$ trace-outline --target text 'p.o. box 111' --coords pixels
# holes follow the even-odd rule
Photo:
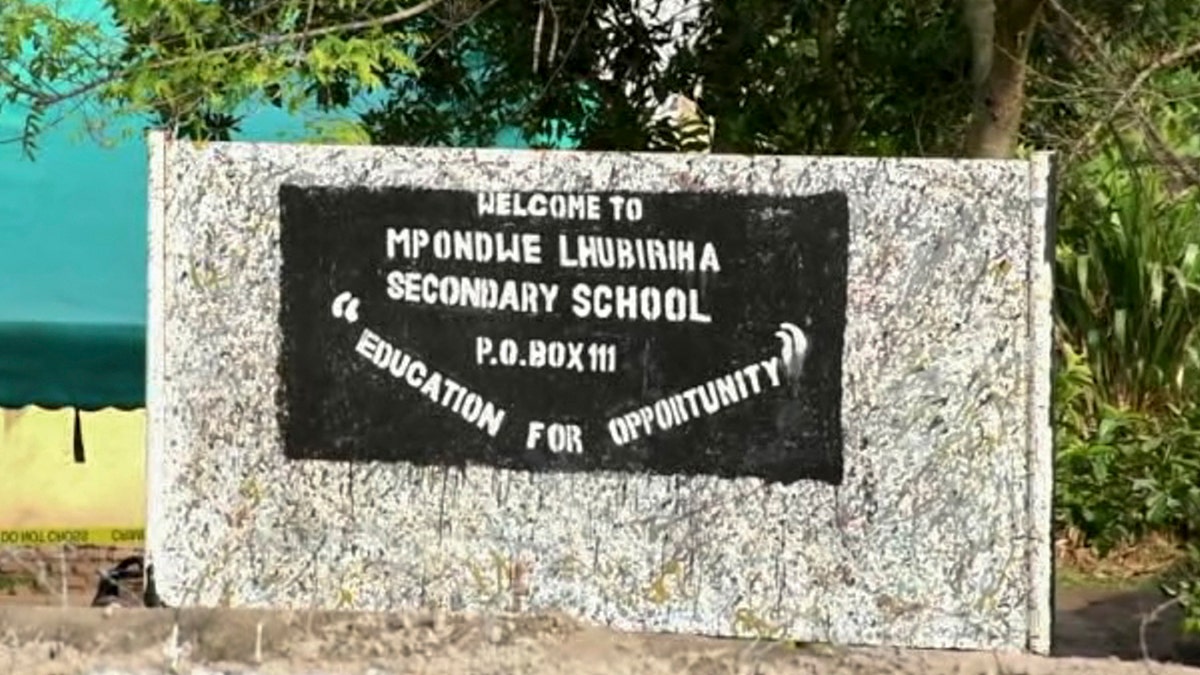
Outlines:
[[[148,547],[162,597],[172,605],[524,611],[557,610],[618,628],[924,647],[1048,649],[1051,606],[1049,382],[1051,160],[1046,155],[1026,161],[892,160],[189,143],[154,135],[151,142],[150,487]]]

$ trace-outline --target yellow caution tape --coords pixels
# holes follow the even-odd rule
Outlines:
[[[0,546],[14,546],[71,545],[142,545],[145,540],[145,528],[48,528],[0,529]]]

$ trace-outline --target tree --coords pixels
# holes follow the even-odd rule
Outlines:
[[[387,99],[362,117],[362,126],[377,143],[488,144],[501,127],[518,125],[530,139],[552,142],[567,133],[585,148],[640,149],[654,146],[661,133],[654,110],[673,93],[691,96],[705,117],[718,121],[711,142],[717,151],[1010,157],[1025,142],[1077,151],[1094,140],[1111,121],[1146,120],[1165,88],[1188,89],[1179,72],[1200,53],[1200,22],[1186,3],[1164,0],[1142,2],[1062,0],[842,0],[788,3],[771,0],[729,0],[700,3],[698,12],[678,23],[666,20],[680,3],[619,0],[430,0],[405,6],[394,0],[108,0],[122,41],[96,21],[58,16],[44,0],[7,0],[0,7],[0,82],[8,102],[28,109],[27,143],[33,141],[46,113],[89,94],[128,111],[146,113],[190,136],[224,138],[235,124],[238,105],[260,97],[290,108],[308,101],[336,110],[364,91],[383,93]],[[661,54],[681,33],[693,38],[667,58]]]
[[[1027,60],[1044,0],[964,0],[964,17],[971,40],[972,58],[973,109],[965,140],[965,151],[968,156],[988,158],[1007,158],[1015,152],[1024,107]]]
[[[587,147],[644,148],[649,140],[655,95],[662,95],[658,51],[672,40],[667,28],[627,0],[593,0],[574,2],[530,2],[526,0],[493,0],[459,30],[435,42],[421,60],[422,74],[418,79],[401,75],[391,81],[393,94],[386,104],[366,115],[364,121],[378,142],[427,144],[488,143],[502,127],[519,127],[534,143],[553,144],[567,135]]]
[[[32,151],[47,112],[60,107],[80,105],[89,99],[113,105],[122,113],[147,114],[195,136],[223,136],[235,122],[239,106],[263,95],[277,104],[294,108],[314,96],[322,103],[339,103],[354,92],[381,86],[380,72],[416,72],[415,52],[425,41],[424,35],[404,29],[407,23],[436,11],[442,0],[426,0],[410,5],[379,1],[320,3],[309,0],[256,1],[252,0],[108,0],[111,17],[71,17],[42,0],[5,0],[0,7],[0,105],[18,106],[28,113],[22,141]]]
[[[529,136],[551,136],[565,125],[583,148],[644,149],[656,144],[655,108],[674,92],[692,97],[706,117],[717,120],[712,142],[716,151],[1009,157],[1025,144],[1068,150],[1113,111],[1135,112],[1121,94],[1135,89],[1148,107],[1162,102],[1163,77],[1135,83],[1140,72],[1166,55],[1175,75],[1193,53],[1186,46],[1200,23],[1184,3],[1161,0],[1133,4],[1110,0],[1074,3],[1073,11],[1058,0],[868,0],[786,3],[775,0],[730,0],[703,3],[699,12],[676,26],[623,0],[572,2],[494,0],[482,14],[422,57],[423,76],[395,78],[392,98],[363,120],[378,143],[476,143],[489,141],[498,125],[519,124]],[[657,56],[672,40],[673,28],[694,38],[667,59]],[[1080,46],[1097,38],[1104,48],[1088,51]],[[1196,89],[1179,81],[1172,96]]]

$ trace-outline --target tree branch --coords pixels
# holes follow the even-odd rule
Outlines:
[[[991,70],[995,28],[994,23],[995,5],[993,0],[964,0],[964,20],[971,43],[971,53],[972,83],[977,91],[983,87]]]
[[[1128,105],[1138,91],[1148,79],[1161,70],[1171,67],[1192,58],[1200,55],[1200,41],[1174,51],[1161,55],[1140,71],[1125,89],[1121,96],[1103,119],[1096,122],[1072,149],[1069,154],[1073,155],[1090,144],[1096,135],[1106,126],[1114,120],[1124,107]]]
[[[821,77],[832,92],[832,109],[836,118],[832,124],[831,148],[835,153],[844,154],[849,152],[851,143],[857,124],[847,85],[848,78],[845,72],[839,72],[836,55],[838,44],[837,26],[838,16],[844,5],[842,0],[827,0],[818,14],[816,24],[816,38],[818,49],[818,61],[821,72]]]
[[[1200,170],[1188,163],[1190,158],[1183,157],[1173,149],[1171,145],[1144,111],[1135,107],[1134,112],[1142,129],[1146,133],[1152,154],[1157,155],[1157,161],[1175,171],[1182,182],[1193,187],[1200,187]]]
[[[1139,638],[1139,645],[1143,659],[1149,661],[1152,657],[1149,648],[1147,638],[1147,629],[1149,625],[1159,620],[1162,614],[1177,605],[1181,604],[1183,599],[1179,597],[1175,597],[1158,605],[1149,613],[1143,616],[1139,626],[1138,636]]]
[[[586,28],[595,4],[596,0],[589,0],[579,23],[567,47],[562,60],[558,65],[549,75],[545,83],[539,92],[521,111],[520,117],[524,118],[546,95],[554,81],[566,66],[569,59],[575,48],[580,37]]]
[[[23,83],[14,75],[5,68],[0,68],[0,83],[8,87],[16,92],[32,99],[39,99],[43,94]]]
[[[1067,21],[1071,28],[1086,40],[1088,44],[1084,56],[1094,64],[1100,66],[1111,73],[1112,69],[1106,60],[1100,59],[1097,55],[1103,51],[1102,42],[1076,17],[1070,12],[1057,0],[1046,0],[1054,12]]]
[[[315,7],[315,0],[309,0],[304,27],[304,31],[310,30],[312,25],[312,20]],[[303,41],[301,44],[301,50],[303,50]]]
[[[1036,15],[1046,0],[1011,0],[1010,8],[1005,14],[1006,18],[1010,21],[1010,25],[1016,27],[1024,28],[1031,27],[1034,19]]]
[[[480,6],[476,9],[467,17],[456,22],[451,21],[445,22],[448,26],[446,30],[436,38],[432,40],[423,53],[416,58],[416,63],[421,64],[425,59],[433,54],[439,46],[455,34],[461,28],[467,25],[497,4],[500,0],[488,0],[488,2]]]

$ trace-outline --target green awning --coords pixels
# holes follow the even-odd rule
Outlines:
[[[140,324],[32,323],[0,322],[0,407],[19,407],[30,404],[51,408],[67,406],[90,410],[111,406],[126,409],[140,407],[144,399],[145,326]]]

